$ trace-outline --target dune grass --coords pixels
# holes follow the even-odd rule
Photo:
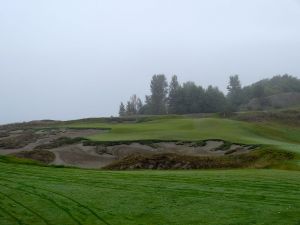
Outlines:
[[[116,224],[120,225],[141,224],[149,225],[154,224],[190,224],[213,224],[217,225],[228,224],[270,224],[275,225],[288,224],[299,224],[300,204],[300,173],[295,171],[265,170],[226,170],[196,171],[142,171],[120,172],[43,167],[0,162],[0,216],[1,224],[11,225],[18,224],[81,224],[87,225],[92,224]]]
[[[76,123],[68,125],[69,127],[78,128],[112,128],[107,133],[95,135],[88,138],[94,141],[109,141],[132,140],[148,140],[152,139],[169,140],[188,140],[192,141],[196,140],[217,139],[221,139],[235,143],[254,144],[261,144],[272,145],[278,148],[300,153],[300,128],[281,124],[268,122],[269,123],[252,123],[226,119],[216,118],[167,118],[161,118],[147,122],[135,123],[121,123],[117,124],[101,123]]]

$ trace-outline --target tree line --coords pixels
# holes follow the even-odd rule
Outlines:
[[[248,86],[242,87],[240,80],[238,75],[230,76],[227,88],[228,92],[226,95],[216,87],[210,85],[206,88],[195,84],[195,82],[189,81],[181,84],[176,75],[172,76],[171,81],[168,83],[166,76],[162,74],[153,76],[150,85],[151,94],[145,96],[144,103],[137,95],[133,95],[125,104],[122,101],[119,108],[119,116],[144,115],[182,114],[205,113],[226,113],[239,110],[240,107],[246,104],[253,98],[263,98],[271,95],[289,92],[300,92],[300,79],[289,75],[275,76],[270,79],[265,79]]]

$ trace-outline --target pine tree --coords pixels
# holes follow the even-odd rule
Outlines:
[[[228,93],[227,98],[228,96],[229,103],[232,109],[233,110],[237,110],[240,105],[242,104],[243,100],[243,94],[242,87],[240,82],[239,77],[238,75],[233,75],[235,76],[230,76],[229,84],[227,88],[228,89]]]
[[[174,75],[171,80],[169,87],[168,105],[168,113],[173,114],[177,113],[178,111],[178,97],[180,85],[178,81],[178,79],[176,75]]]
[[[165,75],[161,74],[162,75],[155,75],[152,77],[151,86],[151,105],[150,103],[152,113],[155,114],[166,114],[167,108],[167,99],[168,89],[167,91],[168,84]]]
[[[122,117],[126,115],[126,112],[125,107],[122,101],[119,108],[119,116]]]

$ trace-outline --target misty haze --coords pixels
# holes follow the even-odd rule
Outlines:
[[[134,93],[142,97],[150,92],[148,84],[153,74],[164,74],[169,78],[176,73],[182,82],[191,80],[204,87],[210,85],[217,86],[225,92],[229,75],[239,74],[243,85],[248,85],[264,78],[270,78],[275,75],[288,73],[299,78],[300,38],[299,22],[300,18],[300,2],[295,0],[266,0],[242,1],[232,0],[194,1],[167,0],[139,1],[135,0],[123,1],[92,1],[84,2],[79,0],[71,1],[13,1],[0,1],[0,67],[1,85],[0,94],[2,101],[0,123],[19,122],[40,119],[74,119],[79,118],[117,115],[117,105],[128,98]]]
[[[300,0],[295,0],[139,0],[75,0],[53,1],[29,0],[0,0],[0,201],[0,225],[49,225],[53,224],[70,225],[149,225],[153,224],[172,225],[259,225],[300,225]]]

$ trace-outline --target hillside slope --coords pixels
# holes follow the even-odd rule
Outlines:
[[[249,103],[241,107],[247,110],[261,110],[272,109],[285,108],[299,106],[300,104],[300,93],[296,92],[291,92],[287,93],[283,93],[261,98],[255,98],[250,100]]]

